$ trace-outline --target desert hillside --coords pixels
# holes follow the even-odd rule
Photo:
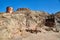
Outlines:
[[[60,25],[59,27],[60,22],[60,18],[59,18],[55,15],[58,15],[58,13],[53,15],[54,14],[51,15],[46,12],[41,11],[37,11],[31,10],[27,8],[19,8],[21,9],[17,9],[17,11],[13,12],[12,10],[10,13],[10,8],[8,12],[7,10],[5,13],[0,13],[0,40],[60,40]],[[59,14],[60,14],[60,13],[59,12]]]

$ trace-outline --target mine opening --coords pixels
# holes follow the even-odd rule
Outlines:
[[[52,27],[54,27],[55,23],[55,17],[53,15],[49,16],[46,20],[45,18],[45,26]]]

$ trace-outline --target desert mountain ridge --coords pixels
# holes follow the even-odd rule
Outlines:
[[[56,14],[49,14],[47,12],[42,12],[42,11],[34,11],[27,8],[20,8],[18,9],[14,12],[13,8],[12,7],[8,7],[6,8],[6,12],[5,13],[2,13],[0,14],[0,40],[59,40],[60,39],[60,12],[57,12]],[[49,36],[47,37],[47,35]],[[48,38],[49,37],[49,38]]]

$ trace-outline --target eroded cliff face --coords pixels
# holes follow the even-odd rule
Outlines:
[[[18,11],[14,12],[14,14],[6,13],[4,13],[0,14],[0,36],[1,40],[5,40],[6,37],[6,40],[10,39],[8,38],[13,38],[17,36],[20,36],[24,33],[21,33],[26,30],[26,29],[33,30],[40,30],[42,26],[43,27],[44,26],[44,22],[43,22],[45,18],[45,16],[49,15],[48,14],[44,12],[34,11],[28,11],[30,12],[26,11]],[[21,31],[22,31],[22,32],[21,32]]]
[[[49,14],[45,12],[41,12],[41,11],[32,11],[32,10],[27,10],[27,9],[26,10],[22,8],[22,9],[20,9],[15,12],[12,13],[2,13],[0,14],[0,40],[45,40],[45,39],[51,40],[47,38],[47,36],[46,35],[49,35],[49,37],[52,37],[52,34],[54,38],[56,38],[56,39],[51,38],[52,40],[55,40],[58,39],[59,40],[59,38],[58,37],[55,37],[55,34],[57,35],[60,35],[53,32],[51,33],[51,32],[46,31],[47,28],[48,30],[53,30],[50,27],[45,26],[45,21],[46,19],[45,19],[47,16],[49,16]],[[34,33],[37,33],[37,34],[34,34]],[[41,37],[42,39],[39,38]],[[54,34],[54,35],[53,34]],[[45,36],[44,35],[45,35]],[[60,36],[59,36],[60,37]],[[32,38],[33,37],[33,38]],[[45,38],[46,37],[46,38]]]

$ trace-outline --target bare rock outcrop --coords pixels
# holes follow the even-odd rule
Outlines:
[[[7,7],[6,9],[6,13],[13,13],[13,8],[11,7]]]
[[[46,28],[50,28],[48,26],[45,26],[45,21],[47,16],[49,16],[49,14],[45,12],[42,12],[42,11],[33,11],[33,10],[30,10],[26,8],[21,8],[19,9],[15,12],[14,13],[12,12],[12,13],[2,13],[0,14],[0,40],[45,40],[46,39],[46,40],[59,40],[60,39],[60,36],[59,35],[60,35],[60,32],[59,33],[56,33],[52,31],[47,31],[45,30]],[[9,11],[10,9],[8,9]],[[52,35],[54,35],[52,36]],[[47,37],[47,36],[49,36]],[[49,38],[48,38],[49,37]]]
[[[60,31],[60,12],[58,12],[55,14],[55,18],[56,26],[57,29],[55,29]]]
[[[15,14],[7,14],[7,13],[0,14],[0,31],[1,33],[0,33],[0,38],[1,38],[1,40],[8,40],[8,39],[11,39],[15,37],[19,37],[22,36],[25,32],[24,32],[27,28],[28,30],[38,30],[38,28],[43,27],[43,22],[46,15],[48,15],[47,13],[45,14],[44,12],[39,12],[39,11],[30,11],[30,13],[27,12],[24,12],[24,11],[21,12],[19,11],[18,11],[19,13],[15,12]],[[21,10],[25,10],[25,9],[21,9]],[[22,12],[23,12],[23,13]]]

